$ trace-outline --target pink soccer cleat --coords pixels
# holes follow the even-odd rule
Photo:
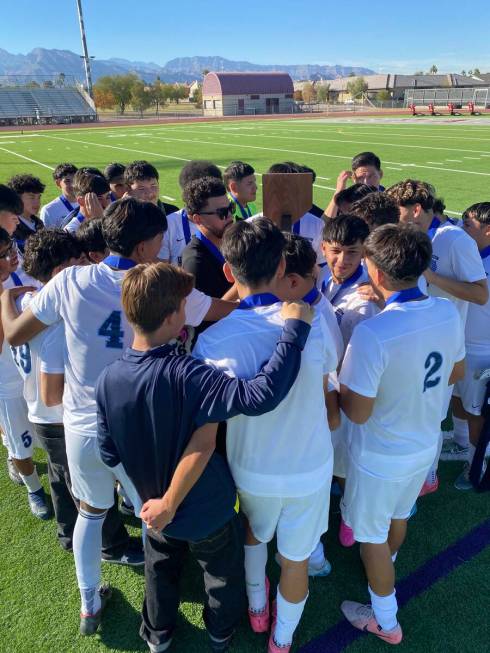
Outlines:
[[[394,645],[398,644],[402,641],[403,635],[401,627],[398,623],[394,629],[388,631],[381,628],[376,619],[371,605],[364,605],[360,603],[352,601],[344,601],[341,605],[341,610],[347,620],[356,628],[365,632],[371,633],[386,642]]]
[[[427,482],[427,480],[425,481],[419,494],[419,497],[421,497],[428,494],[433,493],[437,491],[439,486],[439,480],[437,476],[435,476],[435,479],[433,483]]]
[[[291,648],[292,644],[282,645],[277,644],[274,639],[274,634],[277,617],[277,604],[274,600],[272,608],[272,622],[271,631],[268,644],[268,653],[289,653]]]
[[[265,578],[266,592],[266,603],[264,609],[260,612],[256,612],[248,609],[248,615],[251,628],[256,633],[263,633],[268,632],[270,621],[270,611],[269,602],[270,584],[268,578]]]
[[[355,540],[352,529],[346,525],[343,519],[341,518],[339,530],[339,540],[342,546],[346,547],[350,547],[355,544]]]

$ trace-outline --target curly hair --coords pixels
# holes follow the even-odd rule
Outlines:
[[[407,179],[394,185],[387,189],[387,194],[394,199],[399,206],[410,206],[416,204],[420,204],[423,210],[428,211],[433,208],[436,197],[434,186],[426,182],[411,179]]]
[[[19,174],[14,176],[9,180],[7,185],[18,194],[20,195],[24,193],[37,193],[41,194],[45,191],[45,186],[38,177],[28,174]]]
[[[226,190],[222,181],[214,177],[207,177],[193,180],[184,187],[183,192],[183,198],[187,211],[191,215],[200,213],[207,203],[210,198],[219,197],[226,195]]]

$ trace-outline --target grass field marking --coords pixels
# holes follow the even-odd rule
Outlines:
[[[453,211],[451,210],[445,209],[445,212],[453,215],[462,216],[462,212]]]
[[[468,149],[463,149],[456,147],[447,147],[427,146],[407,144],[380,142],[358,140],[327,138],[318,138],[298,136],[283,136],[273,135],[269,130],[269,134],[262,134],[238,133],[238,131],[226,135],[230,136],[245,137],[263,138],[287,140],[295,140],[321,142],[350,143],[350,144],[387,147],[407,148],[418,149],[424,149],[454,152],[452,151],[475,153],[487,153],[484,151]],[[169,128],[161,127],[166,131],[178,132],[185,131],[190,131],[188,127],[183,126],[180,128]],[[216,135],[215,130],[211,132]]]
[[[35,164],[43,167],[48,169],[52,171],[54,170],[54,167],[53,167],[41,162],[26,156],[12,151],[6,148],[0,146],[0,150],[2,150],[10,154],[26,160]]]
[[[157,136],[153,136],[153,138],[166,141],[171,141],[189,143],[193,144],[196,143],[229,147],[237,147],[267,151],[281,152],[331,158],[342,159],[351,161],[353,157],[347,156],[335,155],[324,153],[311,152],[280,148],[274,148],[236,143],[225,143],[191,139],[165,138]],[[482,176],[490,176],[490,173],[464,170],[430,166],[413,163],[406,163],[387,161],[385,159],[385,163],[397,166],[417,168],[433,170],[440,170],[446,172],[452,172],[460,174],[468,174]]]
[[[479,160],[482,158],[480,157],[470,157],[466,156],[462,158],[465,158],[463,159]],[[460,150],[463,151],[467,151],[465,150]]]
[[[400,167],[394,167],[386,166],[386,169],[390,170],[401,171],[404,169]]]
[[[451,162],[463,163],[462,162],[462,160],[448,159],[446,159],[446,161]],[[488,156],[490,156],[489,154]]]
[[[326,181],[330,180],[332,178],[328,177],[322,177],[317,175],[316,178],[319,179]]]
[[[176,199],[176,198],[166,195],[160,195],[161,198],[167,199],[171,201],[175,201]]]

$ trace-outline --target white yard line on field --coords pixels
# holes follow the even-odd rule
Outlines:
[[[41,166],[50,170],[54,170],[54,167],[48,165],[36,160],[8,149],[0,146],[0,150],[2,150],[10,154],[26,160],[35,164]]]

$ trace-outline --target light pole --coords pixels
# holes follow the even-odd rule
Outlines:
[[[77,5],[80,29],[82,44],[83,55],[80,55],[84,62],[87,91],[90,97],[93,99],[93,92],[91,72],[90,59],[95,57],[89,57],[86,39],[85,32],[82,9],[81,0],[77,0]]]

